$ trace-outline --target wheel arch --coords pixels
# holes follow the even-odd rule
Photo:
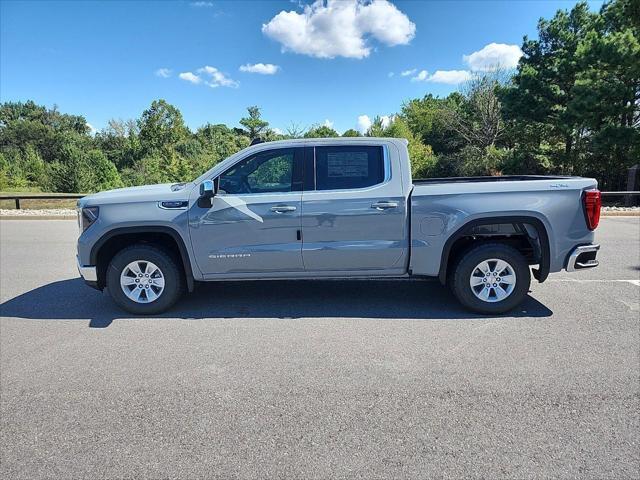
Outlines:
[[[535,216],[524,215],[516,216],[494,216],[472,219],[461,226],[446,240],[442,252],[438,277],[442,285],[446,284],[451,261],[455,259],[456,247],[462,239],[473,237],[482,240],[492,237],[474,233],[474,228],[495,225],[501,225],[512,224],[516,229],[521,228],[520,235],[526,237],[534,250],[538,249],[537,254],[539,258],[539,269],[533,269],[533,275],[540,283],[544,282],[548,276],[550,271],[551,252],[548,232],[544,222]],[[537,232],[537,237],[531,236],[525,225],[530,225]]]
[[[122,244],[126,245],[134,242],[159,244],[163,246],[169,246],[181,262],[185,276],[186,284],[189,292],[194,291],[195,281],[188,251],[185,243],[179,232],[173,227],[146,225],[137,227],[120,227],[107,231],[92,247],[90,253],[90,263],[97,266],[98,288],[102,289],[105,285],[106,265],[115,252],[120,250]],[[110,252],[109,259],[104,257]]]

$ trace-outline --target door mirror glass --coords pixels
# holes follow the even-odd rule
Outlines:
[[[216,188],[217,182],[210,180],[204,180],[200,185],[199,192],[200,196],[197,203],[200,208],[210,208],[212,205],[212,200],[216,193]]]
[[[204,180],[200,185],[200,197],[205,198],[212,198],[215,194],[215,186],[214,181],[210,180]]]

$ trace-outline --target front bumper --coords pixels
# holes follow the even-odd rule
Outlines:
[[[95,266],[83,266],[80,262],[79,257],[77,257],[77,267],[80,274],[86,282],[97,282],[97,270]]]
[[[574,271],[596,267],[600,264],[596,259],[597,253],[601,245],[594,244],[588,245],[578,246],[572,251],[567,260],[566,267],[566,272],[572,272]]]

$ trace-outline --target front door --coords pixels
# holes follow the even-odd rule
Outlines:
[[[198,265],[206,276],[241,276],[245,274],[269,274],[303,271],[301,234],[302,158],[304,149],[298,148],[268,150],[254,154],[240,161],[220,176],[218,182],[219,188],[210,208],[201,208],[194,204],[190,223],[192,243]]]

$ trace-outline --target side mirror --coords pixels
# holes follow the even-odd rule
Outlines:
[[[214,181],[210,180],[204,180],[200,185],[200,197],[207,198],[212,198],[215,194],[215,186]]]
[[[199,191],[200,197],[198,200],[198,206],[202,208],[210,208],[212,204],[212,200],[215,195],[216,191],[216,183],[211,180],[204,180],[200,185]]]

